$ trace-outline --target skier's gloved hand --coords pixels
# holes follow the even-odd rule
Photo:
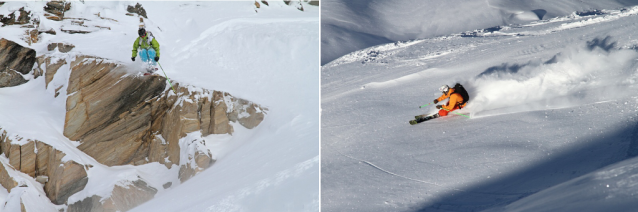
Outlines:
[[[159,61],[159,57],[156,56],[154,59],[156,62]]]
[[[442,107],[442,105],[437,105],[436,107],[437,109],[441,109]]]
[[[433,102],[435,103],[433,104],[437,104],[439,102],[436,98]]]
[[[132,61],[135,61],[135,57],[131,57]]]

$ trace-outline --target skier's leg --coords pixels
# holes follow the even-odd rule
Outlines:
[[[148,57],[148,51],[146,49],[142,49],[139,53],[140,57],[143,62],[148,62],[149,58]]]
[[[451,110],[450,111],[443,109],[441,109],[438,114],[439,114],[440,117],[447,116],[449,112],[459,109],[461,109],[457,106],[456,106]]]
[[[149,51],[148,49],[149,60],[151,61],[152,65],[156,65],[157,62],[153,59],[156,57],[156,51],[154,49],[150,49]]]

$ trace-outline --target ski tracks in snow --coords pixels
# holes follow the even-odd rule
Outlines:
[[[388,174],[401,178],[413,181],[432,185],[444,188],[449,188],[440,184],[426,181],[412,178],[392,172],[382,168],[378,166],[371,162],[351,156],[343,153],[336,148],[330,144],[327,143],[331,148],[333,150],[339,154],[343,156],[360,162],[360,163],[364,163],[376,169]],[[457,191],[465,191],[465,190],[454,188],[450,188],[451,189]]]

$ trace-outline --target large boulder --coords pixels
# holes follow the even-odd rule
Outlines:
[[[36,61],[36,52],[32,49],[24,47],[12,41],[2,38],[0,41],[0,87],[7,87],[16,86],[27,82],[22,75],[28,74],[32,69]]]

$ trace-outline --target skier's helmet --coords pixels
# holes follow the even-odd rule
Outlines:
[[[146,36],[146,32],[144,28],[140,28],[138,31],[139,36],[142,37]]]
[[[439,89],[442,93],[446,94],[449,90],[449,86],[448,85],[444,85],[439,88]]]

